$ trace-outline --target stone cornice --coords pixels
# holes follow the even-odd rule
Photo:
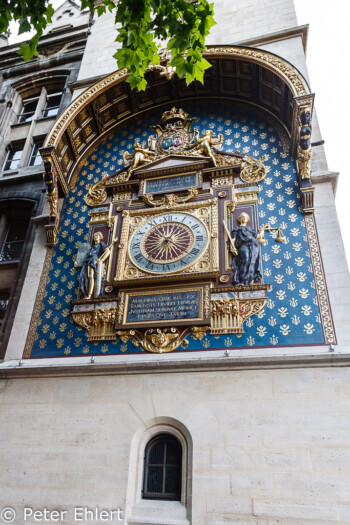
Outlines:
[[[233,45],[255,46],[259,46],[268,44],[287,39],[294,38],[298,36],[302,37],[302,41],[304,52],[306,53],[309,24],[305,25],[299,26],[271,33],[266,34],[246,40],[243,40],[238,42],[234,42]]]
[[[94,376],[99,375],[119,375],[188,372],[251,370],[298,368],[350,367],[350,353],[318,353],[303,355],[299,354],[289,355],[243,357],[239,356],[226,356],[223,352],[217,351],[215,357],[199,357],[183,359],[166,359],[153,356],[145,361],[143,356],[142,360],[126,361],[122,362],[112,357],[95,357],[95,361],[91,364],[90,357],[77,359],[75,363],[68,364],[67,360],[63,358],[64,364],[49,359],[37,360],[28,360],[22,361],[20,367],[18,361],[11,361],[3,362],[0,366],[0,378],[6,379],[42,377]]]

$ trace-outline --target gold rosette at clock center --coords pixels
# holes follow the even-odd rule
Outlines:
[[[175,262],[181,259],[185,254],[190,252],[193,247],[195,239],[193,231],[186,225],[175,222],[169,222],[164,224],[155,226],[144,235],[140,244],[141,252],[149,261],[157,263],[168,263]]]

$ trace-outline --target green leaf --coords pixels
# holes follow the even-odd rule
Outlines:
[[[196,63],[196,66],[199,70],[203,71],[211,67],[211,64],[203,57],[202,56],[200,61],[199,59]]]
[[[31,26],[27,19],[21,19],[19,25],[18,33],[19,35],[23,33],[28,32],[31,30]]]
[[[25,43],[25,42],[21,44],[19,50],[16,52],[21,55],[22,55],[25,62],[27,62],[33,57],[33,53],[31,48],[28,43]]]
[[[48,23],[51,23],[52,21],[52,17],[54,13],[54,9],[52,5],[50,3],[47,7],[46,12],[46,16]]]
[[[182,56],[180,54],[176,56],[171,60],[170,65],[174,67],[180,66],[184,64],[185,60]]]

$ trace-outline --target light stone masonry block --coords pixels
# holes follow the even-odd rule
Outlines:
[[[254,499],[253,503],[254,507],[254,515],[257,517],[272,518],[276,517],[285,519],[287,518],[294,519],[295,523],[299,523],[299,519],[307,518],[310,523],[338,523],[337,515],[334,511],[334,507],[330,505],[323,505],[318,502],[314,504],[300,501],[295,503],[287,500],[282,501],[278,499],[274,501],[268,501]]]
[[[240,496],[238,497],[219,497],[208,497],[207,504],[207,510],[208,514],[215,514],[218,516],[225,514],[229,514],[233,515],[238,514],[243,514],[250,515],[252,508],[252,499]]]
[[[249,496],[253,498],[260,497],[264,495],[273,497],[275,493],[275,483],[274,476],[270,476],[265,473],[259,473],[252,471],[242,471],[231,473],[231,492],[234,497]]]

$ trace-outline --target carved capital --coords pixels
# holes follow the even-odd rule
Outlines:
[[[116,335],[115,324],[117,316],[117,308],[112,308],[110,309],[99,309],[87,311],[75,311],[71,314],[74,322],[88,331],[88,341],[116,340]]]
[[[211,334],[226,334],[228,333],[239,334],[244,334],[243,324],[245,320],[253,315],[255,315],[266,305],[267,297],[263,298],[256,298],[244,299],[240,298],[228,299],[224,298],[220,299],[211,300]]]

